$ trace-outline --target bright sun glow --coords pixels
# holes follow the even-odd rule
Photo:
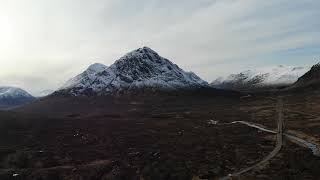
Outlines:
[[[13,37],[14,31],[13,25],[12,23],[8,17],[1,17],[0,15],[0,50],[2,53],[6,53],[10,48],[12,46],[14,39],[14,35]]]

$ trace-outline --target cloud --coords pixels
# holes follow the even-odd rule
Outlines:
[[[278,65],[273,63],[293,65],[314,63],[314,57],[320,53],[320,23],[317,19],[320,15],[320,2],[309,0],[304,1],[296,0],[270,0],[266,1],[250,0],[188,0],[184,1],[174,0],[94,0],[90,1],[82,0],[75,1],[71,0],[30,0],[26,1],[10,0],[0,0],[0,26],[5,27],[0,29],[0,65],[0,83],[6,85],[17,84],[35,93],[41,89],[57,88],[66,80],[83,70],[90,64],[96,62],[101,62],[109,65],[125,53],[142,46],[149,46],[185,69],[194,71],[206,80],[211,81],[216,77],[255,66]],[[312,51],[307,48],[312,47]],[[301,49],[292,53],[296,49]]]

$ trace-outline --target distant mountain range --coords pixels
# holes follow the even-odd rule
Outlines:
[[[126,54],[109,66],[98,63],[92,64],[83,72],[67,81],[62,87],[55,91],[51,90],[46,90],[40,93],[39,97],[43,97],[49,95],[87,96],[94,95],[108,95],[138,93],[162,91],[166,92],[171,91],[181,92],[181,90],[214,89],[212,88],[220,89],[241,91],[246,90],[257,90],[255,89],[267,90],[271,88],[299,87],[311,84],[318,83],[320,78],[320,64],[314,65],[311,69],[308,67],[296,67],[278,66],[270,68],[257,69],[244,71],[237,74],[232,74],[226,77],[222,77],[218,78],[210,84],[203,80],[194,73],[185,71],[169,60],[160,56],[157,52],[147,47],[143,47],[130,52]],[[37,99],[20,88],[8,87],[0,87],[0,108],[9,108],[19,106]]]
[[[97,63],[90,66],[85,71],[66,82],[55,94],[63,93],[74,96],[83,95],[89,95],[93,94],[100,95],[125,93],[143,90],[147,89],[152,91],[159,90],[167,91],[189,89],[193,89],[205,87],[209,87],[208,83],[200,78],[192,72],[187,72],[178,67],[178,66],[167,59],[162,57],[158,53],[147,47],[143,47],[128,53],[115,62],[115,63],[108,67],[102,64]]]
[[[33,100],[37,99],[24,90],[19,88],[14,87],[0,86],[0,109],[8,109],[23,105],[30,102],[35,101]]]
[[[212,82],[210,85],[215,88],[225,89],[238,90],[249,90],[263,88],[277,88],[291,85],[292,84],[297,81],[299,77],[300,77],[310,69],[310,67],[294,67],[280,66],[276,66],[276,67],[260,69],[250,70],[244,71],[240,73],[236,74],[231,74],[225,78],[221,77]]]

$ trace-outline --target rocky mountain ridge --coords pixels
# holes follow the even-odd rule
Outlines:
[[[128,53],[116,61],[115,63],[108,67],[102,64],[97,63],[90,66],[84,72],[69,80],[55,93],[63,92],[73,96],[93,94],[102,95],[106,94],[125,93],[132,91],[138,91],[141,89],[162,90],[167,91],[198,88],[209,87],[208,83],[200,78],[192,72],[186,72],[166,58],[161,57],[158,53],[147,47],[143,47]]]

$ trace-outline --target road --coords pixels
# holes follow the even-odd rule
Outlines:
[[[277,109],[278,114],[277,125],[277,131],[272,130],[265,128],[260,125],[244,121],[236,121],[229,123],[225,123],[227,124],[231,124],[238,123],[242,124],[267,132],[274,134],[277,134],[276,146],[272,152],[262,160],[251,166],[240,171],[230,174],[225,177],[219,179],[223,180],[232,179],[232,177],[236,177],[262,165],[274,157],[280,151],[283,144],[283,137],[287,138],[291,141],[301,146],[307,147],[311,150],[314,155],[320,157],[320,149],[316,144],[312,143],[300,138],[283,132],[284,127],[283,112],[283,102],[282,98],[278,98]]]
[[[239,123],[242,124],[247,125],[247,126],[255,128],[265,132],[268,132],[273,134],[277,134],[277,132],[273,130],[266,129],[265,127],[262,127],[262,125],[254,124],[249,122],[243,121],[234,121],[230,123],[224,123],[224,125],[231,124]]]
[[[300,146],[309,148],[315,156],[316,156],[320,157],[320,149],[318,144],[311,142],[308,141],[298,137],[291,134],[285,133],[284,131],[283,136],[285,137],[292,142]],[[273,130],[268,129],[259,124],[254,124],[250,122],[242,121],[233,121],[235,122],[227,123],[222,124],[224,125],[228,125],[238,123],[246,125],[250,127],[252,127],[258,129],[262,131],[267,132],[274,134],[277,134],[277,132]]]
[[[277,104],[278,119],[277,120],[277,130],[276,145],[272,152],[269,153],[264,159],[249,167],[242,170],[228,175],[228,176],[221,178],[221,180],[233,179],[231,178],[233,177],[237,177],[245,173],[262,165],[271,159],[280,151],[283,144],[283,102],[282,98],[279,98]],[[252,127],[256,126],[242,121],[241,123],[246,124]],[[272,132],[272,131],[266,129],[267,131]],[[262,128],[257,128],[260,129]]]

